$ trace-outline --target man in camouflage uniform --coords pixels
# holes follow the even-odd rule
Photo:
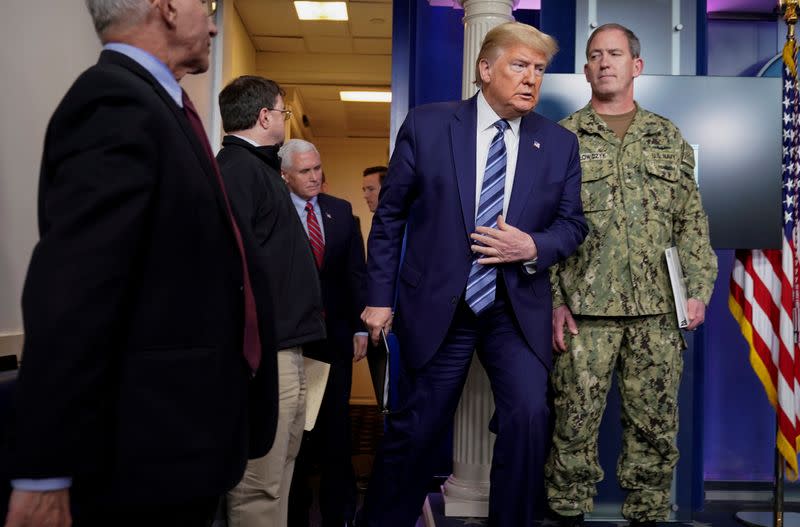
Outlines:
[[[702,324],[716,274],[716,258],[709,241],[707,220],[695,182],[693,150],[671,121],[640,108],[633,98],[633,81],[643,70],[639,41],[629,29],[613,23],[599,27],[587,42],[585,75],[593,90],[590,104],[560,122],[579,137],[582,172],[582,201],[591,232],[576,253],[551,271],[553,290],[553,345],[557,352],[552,373],[556,422],[553,445],[546,467],[546,486],[549,505],[564,526],[581,525],[584,513],[592,510],[596,484],[604,477],[597,458],[598,431],[613,373],[616,369],[622,398],[623,443],[617,469],[620,485],[629,491],[621,513],[635,526],[646,526],[667,518],[672,474],[678,458],[676,446],[678,396],[684,342],[678,328],[664,249],[677,246],[687,283],[689,331]]]

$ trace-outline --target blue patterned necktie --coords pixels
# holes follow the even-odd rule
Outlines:
[[[475,224],[481,226],[497,228],[497,217],[502,213],[504,197],[507,156],[503,133],[509,128],[509,123],[502,119],[493,124],[498,130],[493,139],[489,148]],[[472,263],[467,285],[465,300],[476,316],[492,304],[495,298],[497,267],[479,264],[477,260],[483,256],[476,253]]]

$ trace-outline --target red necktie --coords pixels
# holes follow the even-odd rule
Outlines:
[[[194,106],[184,90],[183,95],[183,101],[185,113],[198,139],[204,148],[214,169],[215,174],[223,196],[229,219],[233,229],[242,264],[243,272],[244,308],[244,321],[243,354],[253,373],[257,371],[261,358],[261,345],[258,326],[256,307],[241,235],[240,231],[234,219],[219,168],[214,157],[201,120]]]
[[[306,204],[305,209],[307,213],[306,221],[308,230],[309,239],[314,257],[316,262],[317,268],[321,269],[323,263],[324,253],[324,241],[318,220],[316,216],[312,202],[309,200]]]

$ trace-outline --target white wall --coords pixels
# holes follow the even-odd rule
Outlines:
[[[32,248],[38,239],[37,216],[37,195],[39,167],[45,129],[51,114],[64,94],[77,76],[96,61],[101,47],[93,29],[90,17],[82,0],[25,0],[7,4],[0,19],[0,70],[3,80],[0,102],[0,222],[0,355],[18,353],[21,346],[22,321],[20,307],[20,296]],[[212,102],[210,75],[206,74],[187,83],[186,88],[207,125]]]
[[[36,207],[39,165],[45,129],[52,112],[76,76],[95,61],[100,48],[84,3],[80,0],[26,0],[8,4],[0,20],[0,70],[4,79],[0,104],[0,229],[0,354],[15,352],[21,344],[22,323],[20,309],[20,296],[30,254],[38,237]]]

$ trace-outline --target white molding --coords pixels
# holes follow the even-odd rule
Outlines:
[[[0,331],[0,356],[15,355],[19,358],[22,352],[22,346],[24,338],[24,334],[20,331]]]

